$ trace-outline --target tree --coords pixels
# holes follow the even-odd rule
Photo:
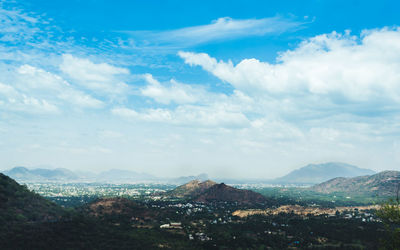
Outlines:
[[[399,194],[400,182],[397,188],[397,192],[396,201],[392,200],[382,205],[382,207],[378,210],[377,215],[381,218],[386,230],[388,234],[386,239],[383,240],[383,249],[400,249],[400,205]]]

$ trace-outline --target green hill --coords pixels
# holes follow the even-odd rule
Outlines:
[[[39,195],[28,190],[25,186],[21,185],[6,175],[0,173],[0,224],[8,224],[18,222],[27,222],[50,221],[56,220],[63,213],[63,209],[52,202],[47,200]]]

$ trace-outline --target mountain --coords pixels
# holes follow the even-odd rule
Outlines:
[[[57,205],[30,191],[25,186],[19,185],[16,181],[5,175],[0,173],[0,225],[16,222],[27,222],[50,221],[57,219],[63,213],[63,209],[57,206]]]
[[[193,180],[183,185],[179,186],[171,191],[167,192],[167,195],[178,198],[193,197],[194,197],[205,191],[217,183],[210,180],[209,180],[202,182],[198,180]]]
[[[49,180],[74,180],[80,178],[75,173],[69,170],[64,168],[48,169],[39,169],[41,168],[37,169],[30,170],[32,174],[38,175]]]
[[[323,193],[342,192],[352,194],[356,193],[359,194],[367,194],[367,193],[380,196],[396,196],[396,194],[400,184],[400,171],[384,171],[373,175],[361,176],[350,178],[345,178],[341,177],[332,179],[314,186],[311,189],[315,191]]]
[[[265,197],[258,193],[248,190],[244,190],[235,188],[227,185],[223,183],[218,184],[210,180],[202,182],[198,180],[193,180],[170,191],[164,194],[169,197],[178,198],[185,198],[195,202],[203,202],[207,203],[214,202],[235,202],[243,204],[265,203],[267,200]]]
[[[40,168],[31,170],[24,167],[18,166],[20,167],[15,167],[9,170],[4,171],[3,173],[19,181],[44,181],[67,180],[75,180],[79,178],[78,175],[67,169],[62,168],[52,169],[44,169]]]
[[[354,177],[358,176],[376,174],[372,170],[360,168],[349,164],[336,162],[328,162],[330,163],[316,164],[310,164],[299,169],[295,170],[284,176],[273,180],[273,183],[282,184],[316,184],[338,177]]]

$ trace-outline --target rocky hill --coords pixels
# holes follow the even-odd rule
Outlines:
[[[209,180],[202,182],[198,180],[193,180],[174,189],[168,192],[167,193],[168,196],[179,198],[186,198],[195,197],[200,194],[202,193],[217,183],[210,180]]]
[[[325,193],[339,192],[363,194],[372,194],[382,196],[395,196],[400,183],[400,171],[384,171],[373,175],[360,176],[352,178],[345,178],[341,177],[332,179],[314,186],[311,189],[318,192]]]
[[[367,169],[360,168],[349,164],[336,162],[328,162],[330,163],[316,164],[310,164],[299,169],[295,170],[284,176],[276,179],[272,182],[282,184],[315,184],[330,180],[330,179],[338,177],[353,177],[366,175],[370,175],[375,173],[374,171]]]
[[[200,202],[206,202],[204,203],[213,202],[235,202],[243,204],[248,204],[263,203],[267,202],[267,198],[260,194],[250,190],[244,190],[235,188],[227,185],[223,183],[219,184],[215,184],[203,192],[193,199],[193,201]]]
[[[198,180],[194,180],[189,182],[174,189],[164,194],[169,197],[178,198],[182,198],[190,200],[196,202],[235,202],[243,204],[263,203],[267,201],[265,197],[258,193],[248,190],[244,190],[235,188],[227,185],[223,183],[219,184],[213,181],[209,180],[202,182]]]

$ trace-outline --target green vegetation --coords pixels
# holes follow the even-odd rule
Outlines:
[[[388,197],[384,196],[380,197],[372,194],[352,194],[350,197],[348,193],[340,192],[335,192],[327,194],[314,191],[308,188],[290,187],[285,188],[279,187],[268,187],[266,188],[259,188],[253,190],[260,193],[269,198],[279,200],[279,203],[306,205],[314,204],[326,207],[347,206],[365,205],[376,204],[381,204],[386,201],[387,201]]]
[[[387,233],[386,236],[383,240],[383,249],[400,249],[400,203],[398,199],[395,201],[391,200],[383,205],[377,214],[382,220],[384,224]]]
[[[8,177],[1,175],[0,184],[0,217],[1,221],[0,234],[0,249],[166,249],[282,249],[294,247],[300,248],[339,249],[377,249],[380,243],[379,239],[385,237],[385,227],[376,217],[373,211],[344,210],[335,214],[301,215],[293,212],[235,217],[234,211],[241,210],[274,208],[289,204],[302,204],[317,207],[325,203],[332,207],[332,202],[322,200],[316,194],[293,189],[277,189],[265,188],[256,190],[268,196],[265,203],[222,201],[218,198],[210,202],[199,202],[189,199],[160,199],[155,190],[161,190],[160,186],[119,186],[110,185],[111,192],[130,192],[134,189],[143,188],[144,194],[139,196],[106,198],[93,195],[52,196],[51,200],[70,208],[63,208],[20,185]],[[236,190],[221,185],[224,192],[212,194],[237,194]],[[78,190],[75,185],[67,185],[72,194]],[[82,190],[91,190],[80,183]],[[389,223],[399,224],[388,217]],[[64,191],[59,186],[56,191]],[[53,194],[53,190],[48,190],[48,194]],[[250,195],[246,201],[252,201]],[[165,187],[165,192],[171,187]]]
[[[54,203],[28,190],[26,186],[19,185],[19,184],[10,178],[0,173],[0,225],[7,225],[11,223],[22,222],[33,222],[57,220],[65,211]]]

